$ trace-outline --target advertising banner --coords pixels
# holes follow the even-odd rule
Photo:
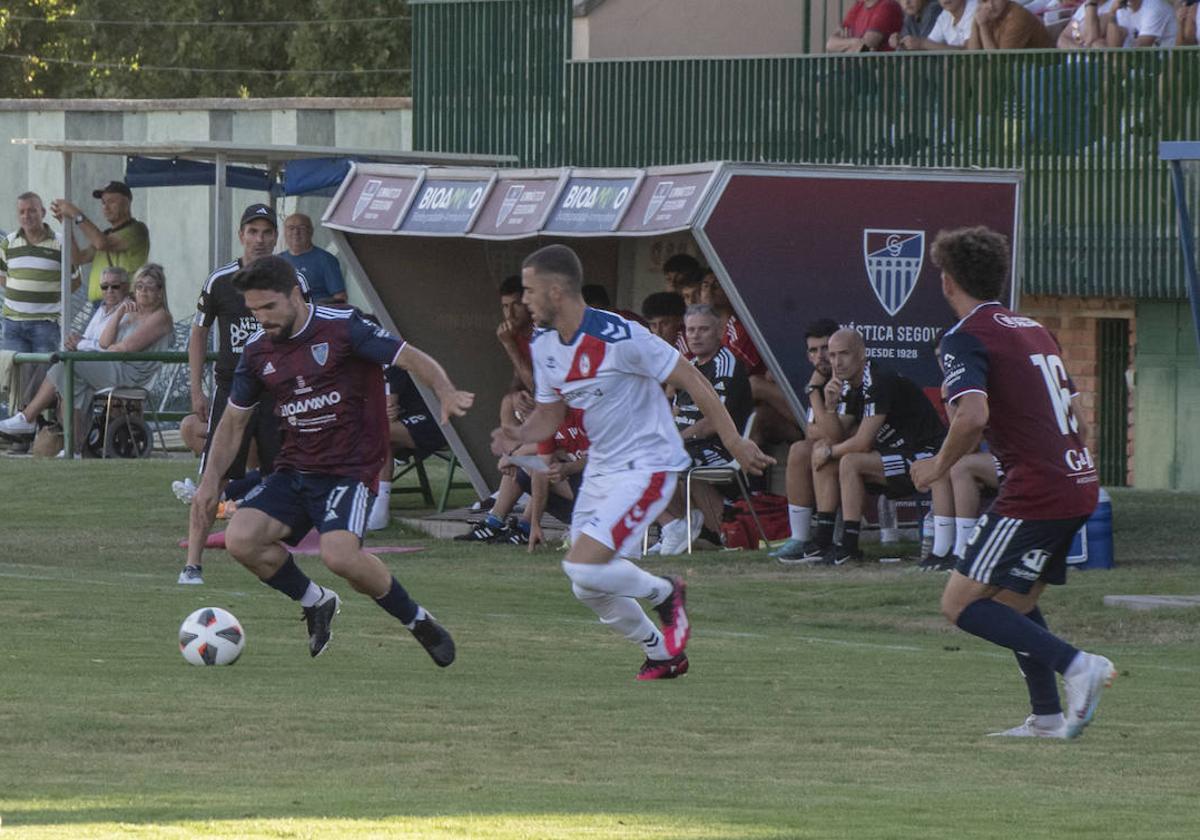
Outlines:
[[[811,374],[804,339],[805,326],[820,318],[829,318],[863,333],[869,358],[908,377],[924,387],[936,386],[941,380],[932,345],[939,332],[957,321],[941,293],[940,273],[929,258],[929,248],[939,230],[985,224],[1015,240],[1019,182],[1015,176],[957,173],[951,178],[932,175],[794,176],[763,173],[732,175],[703,225],[703,233],[734,286],[730,296],[740,298],[765,344],[798,395]],[[1012,281],[1005,297],[1011,305]]]
[[[544,229],[549,234],[571,235],[604,234],[614,231],[627,208],[641,178],[640,172],[616,176],[573,176],[569,178]]]
[[[621,233],[633,233],[654,234],[686,229],[691,223],[715,171],[715,167],[709,167],[703,171],[695,172],[662,173],[648,172],[619,228]]]
[[[420,170],[415,170],[410,174],[381,174],[356,170],[343,185],[323,220],[326,225],[345,230],[363,232],[391,232],[395,231],[412,198],[414,190],[422,176]]]
[[[556,170],[547,174],[541,173],[525,176],[504,174],[498,179],[487,198],[470,232],[470,236],[485,238],[520,238],[534,236],[539,232],[552,208],[562,181],[562,174]]]
[[[431,235],[460,235],[466,233],[474,217],[481,207],[494,177],[488,175],[473,179],[427,177],[422,183],[400,228],[399,233]]]

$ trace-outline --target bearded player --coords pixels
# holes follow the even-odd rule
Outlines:
[[[453,663],[456,651],[450,634],[412,598],[378,558],[362,549],[362,539],[383,452],[387,452],[386,423],[378,422],[382,414],[380,365],[393,365],[406,369],[433,389],[441,405],[441,420],[463,415],[473,402],[473,395],[456,389],[438,362],[399,338],[366,322],[355,311],[314,306],[305,301],[292,265],[276,256],[261,259],[238,273],[232,282],[262,329],[248,340],[234,375],[227,409],[216,429],[209,455],[213,468],[206,470],[192,503],[192,519],[210,516],[217,503],[219,480],[233,459],[258,401],[264,394],[273,397],[284,437],[273,473],[245,497],[225,532],[227,551],[263,582],[301,604],[308,631],[310,655],[322,654],[331,639],[331,623],[340,606],[340,596],[307,578],[281,543],[296,545],[313,526],[320,532],[320,557],[328,568],[403,623],[441,668]]]
[[[910,477],[920,490],[944,476],[961,457],[974,451],[982,433],[1007,476],[990,511],[980,517],[943,592],[941,607],[946,618],[965,631],[1014,652],[1027,685],[1033,712],[1023,724],[994,735],[1014,737],[1076,738],[1091,721],[1103,690],[1116,674],[1108,658],[1079,650],[1050,632],[1037,603],[1047,584],[1065,584],[1067,556],[1073,537],[1097,506],[1098,481],[1081,422],[1070,405],[1074,389],[1053,336],[1037,322],[1006,309],[998,302],[1009,274],[1008,242],[1002,235],[982,226],[940,233],[932,246],[932,259],[942,272],[942,293],[960,320],[941,340],[945,396],[953,409],[950,430],[936,457],[913,463]],[[1064,719],[1055,674],[1062,674],[1068,700]]]
[[[686,646],[691,632],[685,608],[686,588],[683,579],[652,576],[624,557],[636,554],[643,530],[661,514],[674,492],[678,472],[691,466],[661,386],[666,383],[691,394],[704,417],[711,419],[724,446],[744,468],[756,474],[774,461],[741,436],[708,380],[675,349],[641,326],[615,314],[587,307],[582,298],[583,272],[578,256],[565,245],[550,245],[530,255],[522,264],[523,299],[537,325],[543,329],[532,342],[537,408],[521,426],[504,426],[493,431],[493,452],[504,456],[524,444],[550,439],[570,408],[582,410],[584,428],[591,445],[582,484],[571,519],[571,547],[562,564],[576,597],[598,614],[600,621],[642,648],[646,658],[636,678],[640,680],[670,679],[688,672]],[[638,599],[648,602],[661,618],[661,632],[648,617]]]

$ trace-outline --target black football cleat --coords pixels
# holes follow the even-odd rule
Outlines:
[[[303,617],[306,623],[309,635],[309,649],[312,657],[317,657],[326,649],[331,639],[331,624],[334,617],[340,610],[340,598],[333,590],[323,589],[322,600],[313,606],[303,608]]]
[[[446,667],[454,662],[456,655],[455,643],[448,631],[437,622],[431,614],[426,611],[425,618],[418,620],[410,631],[439,667]]]

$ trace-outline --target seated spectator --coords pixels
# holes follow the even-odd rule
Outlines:
[[[769,553],[784,564],[803,562],[807,553],[819,558],[820,551],[814,553],[811,541],[811,523],[816,504],[811,459],[813,448],[824,444],[817,415],[825,416],[824,389],[832,375],[828,353],[829,338],[839,329],[839,323],[826,317],[810,324],[805,334],[807,356],[813,370],[805,389],[803,400],[806,404],[806,426],[803,439],[792,444],[789,449],[785,475],[790,537],[784,544]]]
[[[722,345],[722,319],[710,305],[700,304],[688,308],[685,318],[688,342],[694,353],[692,362],[712,385],[737,428],[742,428],[754,408],[749,379],[744,366],[728,347]],[[681,390],[674,397],[673,406],[675,421],[694,466],[720,466],[730,462],[732,457],[722,444],[715,431],[713,422],[701,414],[691,394]],[[700,514],[690,524],[693,539],[702,536],[718,543],[724,499],[712,484],[698,482],[692,486],[693,499]],[[685,550],[688,541],[687,524],[682,518],[685,509],[684,484],[678,484],[676,497],[666,513],[659,554],[676,554]],[[705,528],[711,536],[704,535]]]
[[[812,457],[815,484],[828,488],[835,476],[839,486],[843,521],[842,544],[832,544],[835,510],[820,503],[828,503],[829,494],[818,489],[817,532],[813,543],[824,550],[821,561],[834,567],[862,557],[858,544],[864,505],[868,491],[885,493],[889,499],[902,499],[917,495],[910,476],[911,463],[937,454],[946,433],[935,408],[919,387],[904,377],[881,368],[867,360],[865,344],[860,332],[842,328],[829,339],[829,353],[832,375],[823,393],[826,409],[836,404],[839,424],[854,432],[815,448]],[[948,560],[954,537],[954,512],[952,491],[948,479],[942,479],[932,487],[935,526],[934,551],[940,562]]]
[[[707,272],[703,269],[698,267],[695,271],[680,275],[675,284],[675,290],[683,299],[686,305],[690,306],[703,302],[703,289]]]
[[[1110,24],[1105,32],[1108,47],[1174,47],[1178,36],[1176,14],[1168,0],[1128,0],[1124,14],[1118,13],[1114,22]]]
[[[745,327],[735,315],[726,293],[714,274],[710,272],[706,275],[702,299],[715,310],[724,321],[723,342],[742,362],[749,376],[757,414],[753,435],[756,441],[767,443],[781,442],[790,443],[803,436],[785,395],[768,371],[766,365]]]
[[[942,11],[938,17],[933,28],[927,37],[905,36],[901,39],[901,47],[906,50],[923,50],[936,51],[965,48],[971,34],[973,21],[977,6],[977,0],[939,0]]]
[[[500,415],[501,423],[509,425],[519,425],[535,407],[532,395],[533,387],[533,377],[530,344],[533,332],[533,324],[528,310],[522,300],[523,289],[520,275],[510,275],[501,284],[499,290],[502,319],[496,330],[497,339],[509,358],[513,369],[513,375],[509,390],[502,400]]]
[[[103,272],[100,283],[100,288],[103,296],[101,302],[96,308],[83,334],[73,332],[66,337],[65,346],[67,350],[90,351],[98,351],[102,349],[99,340],[108,321],[128,299],[130,293],[128,272],[120,266],[109,266]]]
[[[900,5],[904,13],[904,18],[899,32],[892,34],[889,38],[889,44],[894,49],[910,49],[904,45],[904,38],[909,37],[921,39],[928,38],[934,27],[942,11],[941,6],[934,0],[900,0]]]
[[[302,281],[302,289],[306,284],[312,302],[320,304],[343,303],[348,299],[344,278],[337,258],[329,252],[313,244],[313,222],[306,214],[296,213],[285,218],[284,229],[286,249],[278,255],[292,264]]]
[[[973,50],[1043,49],[1054,47],[1054,41],[1037,16],[1013,0],[978,0],[977,10],[974,16],[971,35],[965,48]]]
[[[1113,0],[1100,4],[1095,0],[1088,0],[1077,7],[1072,16],[1058,37],[1056,45],[1060,49],[1102,48],[1107,46],[1106,35],[1107,28],[1114,20],[1119,12],[1124,13],[1122,0]]]
[[[1175,8],[1178,35],[1176,43],[1179,46],[1185,46],[1198,45],[1197,30],[1200,23],[1200,3],[1189,3],[1178,0]]]
[[[900,32],[903,21],[903,12],[896,0],[858,0],[847,12],[839,29],[828,37],[825,51],[832,53],[851,53],[875,51],[890,51],[894,48],[890,41],[892,35]]]
[[[134,298],[121,304],[107,321],[99,340],[101,349],[113,352],[158,351],[167,349],[173,337],[173,320],[167,306],[164,271],[159,264],[148,263],[137,270],[134,277]],[[93,396],[97,390],[118,386],[145,387],[156,373],[159,363],[150,361],[87,361],[74,364],[74,392],[77,425],[85,419]],[[64,386],[65,372],[61,362],[50,367],[45,381],[35,396],[23,410],[0,423],[0,434],[27,434],[36,431],[35,418],[52,405]],[[82,434],[76,434],[75,441],[82,441]]]
[[[679,294],[672,292],[656,292],[646,297],[642,304],[642,314],[650,331],[680,351],[688,359],[692,355],[688,347],[684,327],[684,316],[687,306]]]

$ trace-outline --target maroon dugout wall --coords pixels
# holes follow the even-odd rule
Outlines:
[[[805,324],[822,316],[862,330],[872,356],[924,384],[934,384],[937,374],[929,339],[954,321],[940,294],[940,276],[928,258],[928,246],[939,229],[984,223],[1017,239],[1020,176],[1013,172],[890,170],[711,163],[640,170],[487,170],[368,165],[352,169],[322,219],[365,280],[368,301],[385,323],[442,361],[458,385],[477,393],[476,408],[446,434],[481,495],[499,480],[488,447],[500,400],[510,384],[511,367],[496,341],[498,278],[516,270],[524,256],[548,242],[565,242],[581,255],[588,281],[605,283],[613,297],[631,278],[621,276],[623,240],[690,232],[795,408],[800,405],[796,395],[809,376],[803,338]],[[1008,295],[1015,301],[1017,265]]]

